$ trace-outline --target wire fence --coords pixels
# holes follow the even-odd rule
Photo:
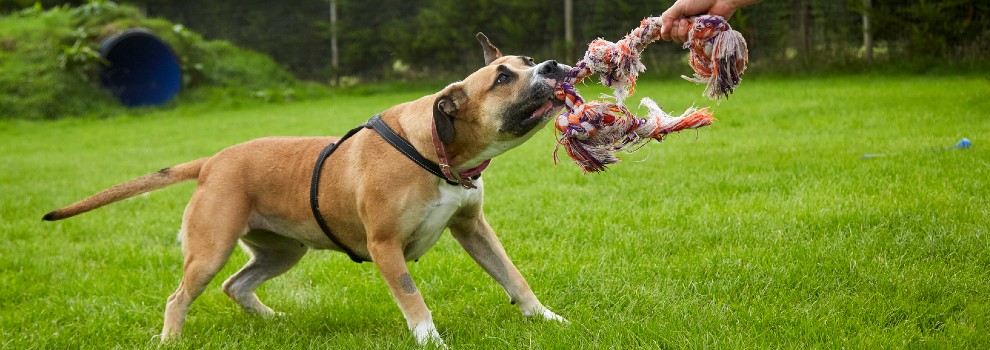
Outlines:
[[[599,37],[617,41],[644,17],[660,15],[673,0],[558,0],[545,2],[528,0],[468,1],[436,0],[286,0],[275,2],[260,0],[225,1],[209,0],[135,0],[123,1],[140,7],[147,15],[179,22],[211,39],[222,39],[270,55],[302,79],[331,83],[342,79],[419,79],[461,75],[479,66],[481,54],[473,35],[481,30],[507,52],[572,62],[582,55],[587,42]],[[873,66],[979,66],[990,53],[990,2],[983,0],[768,0],[739,10],[730,20],[734,28],[742,32],[750,44],[753,72],[838,71]],[[676,44],[652,45],[644,57],[652,73],[682,70],[684,53]],[[0,9],[15,8],[28,0],[4,0]]]

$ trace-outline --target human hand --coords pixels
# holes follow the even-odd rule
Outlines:
[[[721,16],[727,19],[734,13],[737,8],[760,1],[758,0],[677,0],[672,6],[661,15],[662,26],[661,31],[661,39],[669,41],[683,42],[688,39],[688,35],[693,23],[688,17],[705,14],[716,15]]]

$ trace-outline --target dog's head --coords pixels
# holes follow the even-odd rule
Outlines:
[[[493,45],[482,32],[476,35],[484,50],[485,66],[461,81],[449,85],[438,94],[434,102],[434,118],[441,138],[445,143],[458,139],[468,138],[474,143],[487,146],[480,156],[490,158],[518,145],[527,140],[561,110],[562,103],[554,97],[555,88],[566,78],[571,68],[552,60],[536,63],[532,58],[524,56],[503,56],[500,50]]]

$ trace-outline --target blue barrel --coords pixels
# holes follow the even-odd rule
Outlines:
[[[180,62],[172,49],[165,42],[148,30],[142,29],[130,29],[103,41],[100,54],[109,64],[103,68],[100,76],[101,86],[114,94],[122,104],[129,107],[161,105],[169,101],[180,92],[182,84],[182,75]]]

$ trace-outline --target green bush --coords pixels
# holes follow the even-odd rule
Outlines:
[[[134,7],[98,0],[76,7],[57,6],[46,10],[38,5],[0,17],[0,119],[52,119],[81,116],[107,116],[121,113],[123,109],[112,95],[99,87],[98,75],[105,62],[99,55],[100,42],[130,28],[145,28],[155,33],[171,46],[181,61],[184,87],[178,99],[183,102],[213,100],[220,98],[254,98],[266,102],[283,101],[310,95],[321,87],[301,83],[271,59],[263,54],[239,48],[225,41],[210,41],[178,24],[161,19],[146,18]],[[224,96],[210,97],[211,93]]]

